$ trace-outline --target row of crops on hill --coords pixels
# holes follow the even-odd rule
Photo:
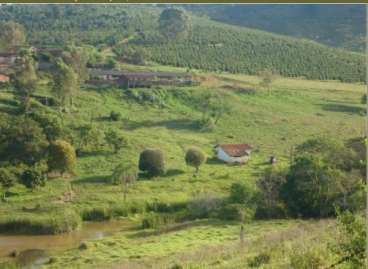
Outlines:
[[[254,74],[265,69],[272,70],[284,76],[297,77],[303,76],[309,79],[352,81],[363,81],[365,77],[365,70],[364,59],[362,55],[328,47],[306,40],[299,40],[282,37],[258,31],[240,29],[235,27],[225,26],[215,23],[202,23],[194,25],[186,39],[169,42],[163,41],[159,34],[151,33],[133,41],[137,45],[144,46],[150,51],[151,59],[162,64],[214,71],[225,71],[233,73],[239,73]]]

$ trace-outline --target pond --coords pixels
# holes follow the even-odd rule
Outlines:
[[[0,257],[8,256],[13,251],[20,253],[27,250],[35,250],[35,249],[44,251],[55,250],[63,250],[78,247],[82,241],[98,239],[111,235],[117,232],[133,228],[132,222],[128,220],[113,220],[115,221],[95,222],[91,222],[83,223],[83,226],[80,230],[69,233],[54,235],[14,235],[0,234]]]

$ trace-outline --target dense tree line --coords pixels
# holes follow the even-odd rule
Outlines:
[[[199,5],[184,5],[184,7],[199,15],[209,16],[211,19],[230,24],[243,26],[295,37],[311,39],[330,46],[345,48],[356,51],[364,51],[365,47],[365,13],[364,9],[356,5],[320,5],[316,4],[280,5],[275,4],[261,5],[256,4],[242,5]]]
[[[309,139],[297,147],[293,160],[288,168],[272,167],[266,170],[262,178],[258,180],[257,184],[259,191],[258,215],[262,217],[279,217],[288,215],[306,217],[324,217],[336,215],[336,208],[343,210],[358,211],[362,209],[364,204],[364,182],[365,172],[361,169],[365,164],[365,144],[359,140],[353,140],[354,144],[350,141],[347,145],[335,140],[325,138]]]
[[[352,81],[363,81],[365,72],[364,61],[362,55],[328,47],[309,41],[304,41],[281,37],[256,31],[246,30],[214,23],[198,22],[193,25],[191,36],[184,41],[163,42],[159,35],[153,33],[135,41],[139,45],[148,49],[153,60],[163,64],[213,71],[224,71],[234,73],[256,74],[265,69],[274,71],[284,76],[295,77],[305,77],[309,79]]]
[[[86,6],[50,5],[40,5],[31,7],[28,5],[20,5],[18,6],[7,6],[0,8],[0,21],[14,21],[24,25],[27,32],[30,43],[37,46],[48,45],[56,45],[65,44],[72,40],[78,44],[87,43],[95,45],[100,44],[114,44],[118,41],[141,29],[148,29],[153,27],[151,16],[148,12],[143,13],[139,12],[134,8],[128,6],[124,7],[93,5]]]

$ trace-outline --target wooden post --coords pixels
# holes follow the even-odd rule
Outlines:
[[[244,245],[244,238],[245,234],[244,227],[245,226],[241,225],[240,230],[240,235],[239,233],[240,241],[240,246],[243,247]]]
[[[290,160],[290,167],[293,163],[294,159],[294,146],[291,146],[290,151],[290,157],[289,162]]]

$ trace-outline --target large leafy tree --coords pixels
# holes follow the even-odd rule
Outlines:
[[[296,216],[300,215],[306,217],[323,217],[335,214],[335,207],[339,206],[350,209],[356,209],[359,205],[361,201],[361,195],[362,187],[360,177],[353,174],[349,174],[339,169],[320,155],[302,154],[297,157],[291,167],[286,177],[286,183],[283,185],[281,195],[292,215]]]
[[[136,165],[131,163],[122,163],[115,168],[113,173],[111,177],[111,182],[114,184],[121,184],[123,189],[124,199],[125,202],[127,196],[129,185],[133,183],[137,178],[138,173]]]
[[[163,10],[159,18],[159,29],[161,34],[169,40],[173,40],[187,36],[190,26],[189,17],[184,10],[179,9],[175,8],[169,8],[164,10]]]
[[[16,65],[16,70],[13,76],[13,80],[17,96],[19,98],[22,109],[25,113],[28,113],[30,109],[31,99],[32,94],[36,91],[37,84],[38,78],[36,72],[36,68],[35,63],[33,59],[30,54],[27,54],[17,60]]]
[[[53,89],[56,94],[60,100],[62,105],[65,106],[68,104],[71,106],[73,105],[73,98],[76,94],[80,88],[79,79],[73,68],[65,63],[62,59],[57,59],[54,75],[54,85]]]
[[[306,154],[319,155],[323,157],[330,165],[338,169],[350,172],[354,169],[359,169],[359,158],[356,152],[350,147],[345,146],[341,141],[334,139],[326,137],[319,137],[317,138],[309,139],[297,147],[296,148],[296,154]]]
[[[273,166],[265,170],[264,174],[256,183],[259,192],[257,202],[258,200],[257,213],[258,217],[265,218],[279,217],[283,217],[286,215],[284,203],[281,199],[280,194],[282,187],[286,180],[285,175],[286,171],[281,168]]]
[[[28,117],[22,116],[17,117],[1,117],[0,126],[0,161],[13,164],[22,163],[29,165],[33,165],[43,159],[46,155],[48,144],[46,137],[41,127],[39,127],[38,123]]]
[[[9,22],[0,22],[0,49],[6,50],[10,50],[15,49],[15,47],[24,45],[26,42],[26,36],[24,28],[22,25],[12,21],[7,21]]]
[[[89,77],[89,73],[87,67],[87,65],[89,58],[87,51],[82,47],[77,47],[73,45],[66,47],[66,49],[62,55],[63,60],[66,64],[72,68],[77,75],[79,84],[83,84]]]
[[[103,146],[105,137],[105,133],[99,127],[94,124],[84,124],[86,125],[78,126],[77,129],[77,135],[74,139],[74,144],[76,145],[78,154],[82,152],[83,151],[94,150],[98,150]],[[118,144],[117,147],[119,147]]]

